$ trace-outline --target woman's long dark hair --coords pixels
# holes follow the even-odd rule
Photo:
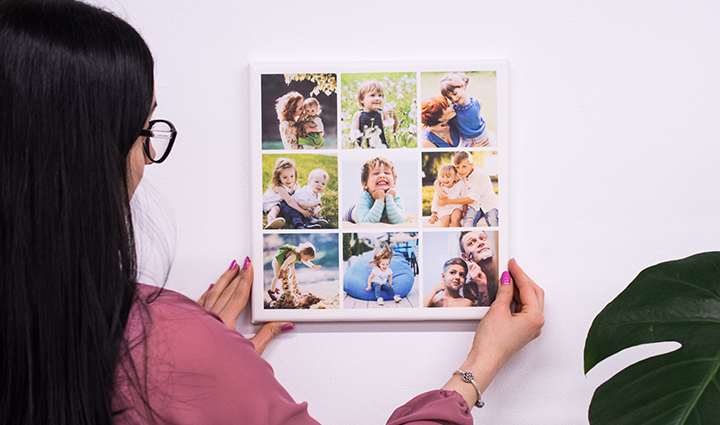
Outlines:
[[[121,351],[126,349],[124,332],[136,289],[136,260],[127,179],[127,157],[148,116],[153,96],[153,61],[145,42],[131,26],[109,13],[73,0],[0,0],[0,424],[112,424],[112,401],[115,373]]]

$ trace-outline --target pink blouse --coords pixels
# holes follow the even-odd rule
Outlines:
[[[237,332],[226,327],[218,316],[206,311],[195,302],[176,292],[164,289],[152,303],[146,300],[158,292],[158,288],[138,284],[139,301],[133,305],[126,330],[126,338],[129,342],[130,356],[122,357],[117,370],[113,407],[116,424],[143,424],[152,422],[182,424],[318,424],[307,412],[307,403],[296,403],[275,378],[271,366],[255,352],[253,344]],[[472,417],[465,401],[458,393],[436,390],[419,395],[393,413],[387,424],[472,424]],[[150,409],[145,405],[143,398],[149,402]],[[138,391],[137,381],[142,383]]]

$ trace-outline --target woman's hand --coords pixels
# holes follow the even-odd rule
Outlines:
[[[508,264],[509,273],[503,273],[496,299],[478,326],[470,352],[460,369],[473,372],[476,382],[482,393],[506,362],[528,343],[539,336],[544,323],[543,309],[544,305],[544,291],[527,276],[513,259]],[[458,391],[466,400],[469,406],[473,405],[477,399],[475,389],[469,384],[462,381],[459,375],[454,375],[442,389]],[[514,311],[510,309],[512,301],[516,301]]]
[[[314,132],[318,132],[318,128],[316,124],[315,123],[310,121],[311,122],[304,122],[300,124],[299,128],[300,134],[301,132],[301,137],[306,137],[308,133]]]
[[[212,285],[201,297],[198,302],[202,306],[208,311],[218,315],[226,326],[234,330],[236,326],[237,319],[247,303],[252,285],[253,279],[253,268],[248,256],[241,271],[234,260],[230,269],[223,273],[216,283]],[[254,344],[256,352],[261,355],[268,343],[284,329],[291,329],[294,325],[290,322],[271,322],[264,325],[250,341]]]
[[[472,147],[474,148],[481,147],[485,147],[489,146],[489,142],[488,138],[486,138],[478,142],[476,142],[474,138]]]
[[[438,220],[438,216],[435,214],[433,214],[429,219],[429,224],[433,224],[437,222]]]

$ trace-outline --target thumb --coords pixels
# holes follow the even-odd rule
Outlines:
[[[265,348],[271,340],[281,333],[284,330],[289,330],[294,328],[294,324],[290,322],[270,322],[263,325],[256,335],[248,339],[253,343],[255,350],[259,355],[263,354]]]
[[[494,300],[493,305],[497,304],[503,308],[510,309],[511,303],[513,301],[513,297],[514,293],[513,286],[509,272],[504,271],[501,276],[501,283],[499,286],[495,302]]]

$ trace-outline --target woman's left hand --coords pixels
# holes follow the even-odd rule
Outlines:
[[[216,283],[212,285],[200,298],[198,303],[208,311],[217,314],[229,329],[235,329],[238,318],[248,302],[253,280],[253,266],[247,256],[242,270],[234,261],[231,268],[222,274]],[[256,352],[261,355],[268,343],[287,326],[293,326],[292,322],[270,322],[262,326],[255,336],[248,339],[254,344]]]

